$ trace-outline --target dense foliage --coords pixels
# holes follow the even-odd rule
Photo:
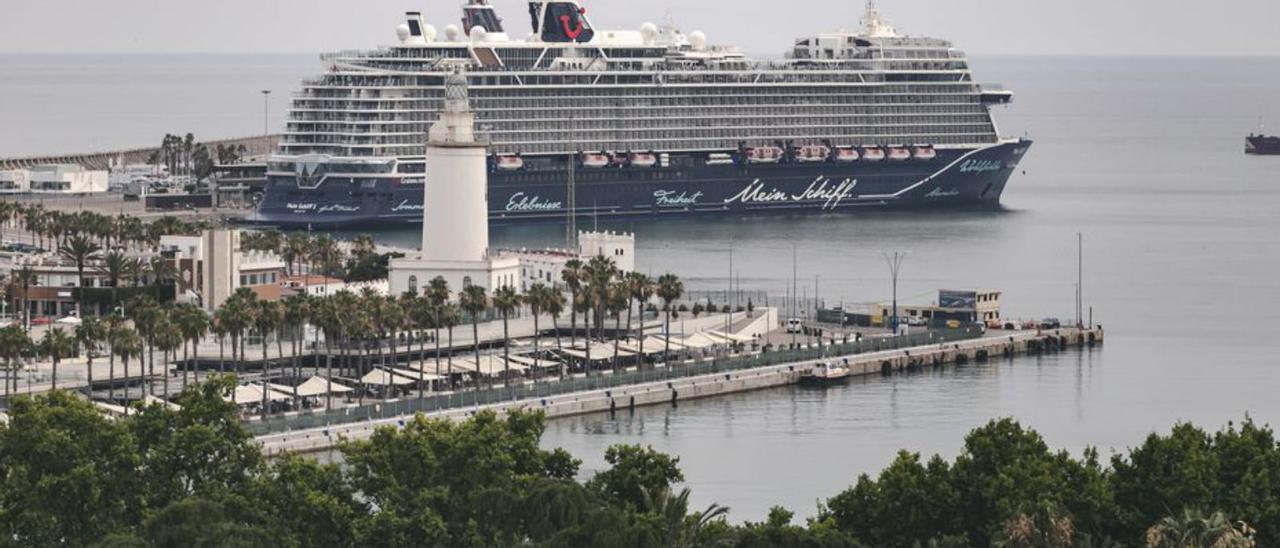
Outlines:
[[[14,402],[10,422],[0,430],[0,546],[93,546],[116,547],[220,546],[661,547],[724,546],[746,547],[967,546],[1056,547],[1129,546],[1175,547],[1276,545],[1280,522],[1280,452],[1273,431],[1249,421],[1212,435],[1189,425],[1178,425],[1169,435],[1152,435],[1141,445],[1104,463],[1092,449],[1079,458],[1050,450],[1040,436],[1007,419],[972,431],[954,462],[904,453],[875,479],[866,476],[819,508],[818,516],[799,526],[788,509],[775,508],[764,522],[730,525],[725,507],[691,508],[688,491],[674,489],[683,478],[678,459],[642,447],[614,446],[604,455],[610,467],[584,482],[578,481],[580,463],[566,452],[540,448],[543,422],[541,415],[481,413],[462,423],[415,418],[398,428],[382,428],[371,439],[343,444],[344,467],[297,456],[266,460],[223,398],[234,382],[224,378],[194,386],[179,398],[179,411],[152,406],[119,420],[107,419],[86,402],[62,392]]]

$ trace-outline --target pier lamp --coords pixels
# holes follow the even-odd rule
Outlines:
[[[892,311],[891,318],[893,335],[897,336],[899,332],[899,324],[897,300],[897,291],[900,269],[903,262],[909,252],[899,252],[895,251],[892,255],[886,252],[882,252],[882,255],[886,261],[889,267],[892,279]]]
[[[269,135],[269,97],[272,92],[271,90],[262,90],[261,93],[264,99],[264,130],[263,135]]]

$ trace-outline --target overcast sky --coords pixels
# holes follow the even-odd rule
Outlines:
[[[440,28],[459,19],[459,0],[0,0],[0,53],[57,52],[237,52],[312,53],[348,48],[363,48],[392,42],[400,14],[407,10],[425,10],[429,22]],[[1280,55],[1280,0],[879,0],[883,10],[899,28],[909,33],[951,38],[960,47],[977,54],[1192,55]],[[863,0],[809,0],[805,2],[752,0],[584,0],[597,28],[635,28],[645,21],[659,22],[669,9],[686,31],[704,30],[712,43],[737,45],[751,53],[781,53],[797,35],[858,25]],[[524,0],[493,0],[515,37],[529,31]]]

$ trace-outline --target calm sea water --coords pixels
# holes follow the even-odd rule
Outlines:
[[[1037,142],[1004,197],[1005,212],[927,213],[648,221],[601,226],[637,232],[640,270],[680,273],[692,289],[717,289],[727,286],[729,247],[742,286],[781,294],[790,282],[792,245],[797,248],[801,281],[829,302],[867,302],[888,299],[889,281],[881,250],[909,250],[899,293],[905,301],[928,302],[939,287],[1003,289],[1007,317],[1074,316],[1075,233],[1085,234],[1085,298],[1110,335],[1104,348],[857,382],[846,388],[823,392],[782,389],[608,416],[553,420],[544,442],[583,457],[587,471],[603,468],[602,451],[614,443],[641,443],[678,455],[697,502],[729,504],[735,519],[759,519],[775,503],[805,514],[865,473],[882,469],[899,449],[953,456],[966,432],[994,418],[1012,416],[1043,433],[1051,445],[1077,451],[1089,445],[1122,449],[1183,419],[1214,427],[1246,415],[1280,424],[1280,339],[1271,334],[1280,323],[1280,158],[1244,157],[1243,138],[1264,115],[1280,126],[1280,59],[1145,59],[989,58],[974,61],[981,81],[1002,82],[1019,94],[1014,104],[996,112],[1004,134],[1032,136]],[[275,89],[281,97],[318,65],[311,57],[42,58],[0,57],[0,127],[22,127],[24,132],[0,132],[0,156],[151,143],[167,130],[227,137],[261,129],[261,89]],[[557,245],[564,237],[559,226],[497,228],[497,245]],[[416,247],[416,228],[378,234],[386,242]]]

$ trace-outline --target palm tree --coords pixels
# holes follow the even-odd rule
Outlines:
[[[210,319],[207,313],[197,305],[187,303],[178,306],[176,317],[177,326],[184,340],[184,354],[183,359],[184,363],[182,383],[184,390],[187,386],[188,376],[188,370],[194,370],[195,382],[199,383],[199,359],[198,352],[200,343],[210,328]],[[190,355],[185,348],[191,348]]]
[[[133,357],[140,357],[143,349],[143,340],[136,330],[127,326],[123,326],[113,332],[111,347],[113,355],[121,357],[123,365],[123,375],[127,380],[129,359]],[[129,399],[129,393],[126,386],[125,399]],[[110,398],[114,401],[114,389],[112,389]]]
[[[639,324],[639,329],[637,337],[639,346],[639,355],[642,367],[645,361],[644,346],[644,319],[646,306],[655,293],[654,281],[644,273],[634,272],[628,275],[631,298],[637,301]],[[627,331],[631,332],[630,318],[629,314]]]
[[[690,490],[686,488],[676,495],[672,495],[666,487],[653,492],[645,492],[644,511],[657,519],[651,523],[661,544],[669,548],[692,548],[700,546],[716,545],[716,543],[707,544],[704,537],[711,523],[724,519],[730,509],[714,503],[702,512],[689,513]]]
[[[419,370],[420,384],[425,382],[427,329],[434,329],[435,333],[436,357],[436,375],[439,376],[440,372],[439,345],[439,335],[438,310],[426,296],[412,296],[407,302],[408,314],[419,333],[419,359],[421,363]]]
[[[336,296],[329,296],[316,301],[311,308],[312,321],[318,330],[323,331],[325,340],[325,354],[327,387],[326,394],[326,409],[332,409],[332,384],[333,372],[332,368],[333,344],[337,341],[341,326],[340,316],[343,312],[337,309]]]
[[[658,281],[657,294],[660,299],[664,302],[664,310],[666,314],[665,339],[665,345],[664,354],[670,354],[670,348],[672,308],[672,303],[679,299],[683,296],[684,290],[683,282],[675,275],[669,273],[661,276]]]
[[[97,345],[106,338],[106,329],[103,323],[95,318],[83,318],[80,324],[76,326],[74,335],[77,343],[84,350],[87,362],[87,379],[90,393],[93,389],[93,358]]]
[[[534,370],[533,379],[536,384],[539,368],[539,360],[541,332],[539,320],[541,315],[546,312],[549,305],[550,295],[550,289],[545,285],[541,283],[534,283],[527,289],[524,299],[530,308],[530,312],[533,318],[535,328],[534,339]]]
[[[483,377],[482,366],[480,358],[480,340],[478,336],[478,324],[481,317],[489,308],[489,299],[483,286],[471,285],[464,288],[458,297],[461,309],[470,315],[473,328],[473,344],[478,373]],[[489,379],[491,388],[493,382]]]
[[[182,332],[176,321],[177,311],[171,309],[166,318],[160,323],[155,335],[155,346],[162,351],[163,396],[166,400],[169,395],[169,385],[171,356],[176,358],[176,351],[185,342]]]
[[[71,356],[75,350],[75,341],[61,327],[55,327],[48,330],[41,341],[40,346],[41,353],[52,360],[52,369],[51,390],[57,390],[58,367],[62,359]]]
[[[158,302],[162,300],[160,290],[162,286],[171,284],[178,274],[173,260],[162,256],[153,256],[148,263],[148,269],[155,287],[155,295]]]
[[[618,272],[616,265],[612,258],[601,255],[590,258],[585,268],[587,285],[590,289],[589,305],[592,310],[592,316],[598,337],[602,337],[603,321],[608,308],[609,290]],[[591,338],[590,326],[588,326],[588,345]]]
[[[556,345],[558,350],[562,350],[562,344],[561,335],[558,328],[558,322],[565,308],[567,301],[562,291],[557,287],[549,287],[545,307],[547,314],[551,316],[555,328]],[[561,367],[558,375],[562,381],[566,373],[564,362],[561,362]]]
[[[90,258],[101,251],[101,247],[86,235],[75,235],[68,239],[64,245],[60,248],[59,253],[65,258],[75,263],[78,275],[77,304],[77,316],[81,318],[85,317],[84,310],[84,291],[88,286],[85,279],[85,267]]]
[[[447,280],[440,275],[430,281],[424,295],[434,316],[436,363],[436,374],[440,374],[440,329],[444,326],[443,317],[444,309],[450,298],[450,290]]]
[[[515,289],[509,286],[505,286],[495,291],[492,301],[493,308],[501,314],[503,322],[504,352],[504,386],[510,387],[509,360],[509,316],[515,312],[522,304],[522,299]]]
[[[306,260],[311,251],[311,239],[307,234],[299,232],[289,234],[281,248],[281,258],[286,262],[289,274],[301,273],[301,268],[295,269],[295,265],[299,265]]]
[[[461,323],[461,316],[458,307],[452,303],[447,302],[440,307],[438,314],[439,325],[447,329],[448,343],[447,366],[447,374],[450,381],[450,386],[451,390],[457,387],[453,380],[453,367],[452,363],[453,351],[453,336],[454,328]],[[437,342],[437,357],[439,353],[439,346]]]
[[[126,275],[129,268],[130,260],[123,251],[117,250],[112,250],[105,254],[97,268],[99,274],[107,278],[112,288],[112,310],[116,309],[119,305],[118,300],[118,290],[121,281]]]
[[[578,294],[581,289],[585,276],[583,263],[577,259],[571,259],[565,263],[561,276],[563,282],[570,292],[570,303],[573,303],[570,309],[571,313],[571,347],[576,345],[576,327]]]
[[[164,313],[160,307],[151,297],[143,295],[129,300],[126,306],[126,316],[131,319],[137,332],[141,335],[146,345],[149,359],[145,360],[140,358],[140,364],[145,375],[146,369],[145,361],[151,361],[151,374],[154,375],[154,348],[155,337]]]
[[[321,235],[311,242],[311,254],[310,259],[316,270],[319,270],[322,275],[332,275],[339,265],[339,261],[341,254],[338,248],[337,242],[328,235]]]
[[[283,324],[290,332],[291,346],[295,377],[301,377],[301,363],[300,358],[305,341],[305,327],[308,321],[312,319],[312,299],[304,294],[297,294],[286,298],[283,302],[284,313],[283,318]],[[301,408],[301,400],[297,390],[297,383],[295,382],[293,388],[293,398],[295,408]]]
[[[28,353],[32,343],[27,333],[19,327],[11,326],[0,330],[0,357],[4,357],[5,365],[4,394],[6,402],[8,402],[10,393],[11,379],[14,393],[17,389],[17,377],[14,373],[17,368],[15,364]]]
[[[1253,537],[1255,533],[1245,522],[1232,523],[1221,511],[1206,515],[1198,509],[1185,509],[1181,515],[1165,517],[1148,529],[1145,535],[1145,547],[1150,548],[1175,548],[1198,547],[1231,548],[1251,548],[1257,544]]]
[[[261,413],[264,418],[268,411],[268,377],[270,373],[270,364],[268,354],[268,339],[271,333],[275,331],[282,322],[283,314],[282,307],[278,301],[263,300],[257,300],[251,308],[252,323],[258,332],[261,339],[262,351],[262,390],[263,396]]]
[[[244,357],[245,334],[252,325],[254,308],[257,300],[257,295],[247,288],[240,288],[229,297],[218,310],[218,314],[221,325],[230,336],[232,345],[232,360],[235,364],[235,371],[238,376],[242,374]]]
[[[11,273],[11,284],[22,287],[23,291],[22,306],[22,324],[24,331],[30,331],[30,288],[38,283],[38,276],[33,267],[29,265],[24,264],[14,269]]]
[[[624,280],[609,286],[608,293],[607,310],[615,319],[613,367],[616,374],[619,368],[619,361],[621,321],[623,311],[630,314],[630,288]]]

